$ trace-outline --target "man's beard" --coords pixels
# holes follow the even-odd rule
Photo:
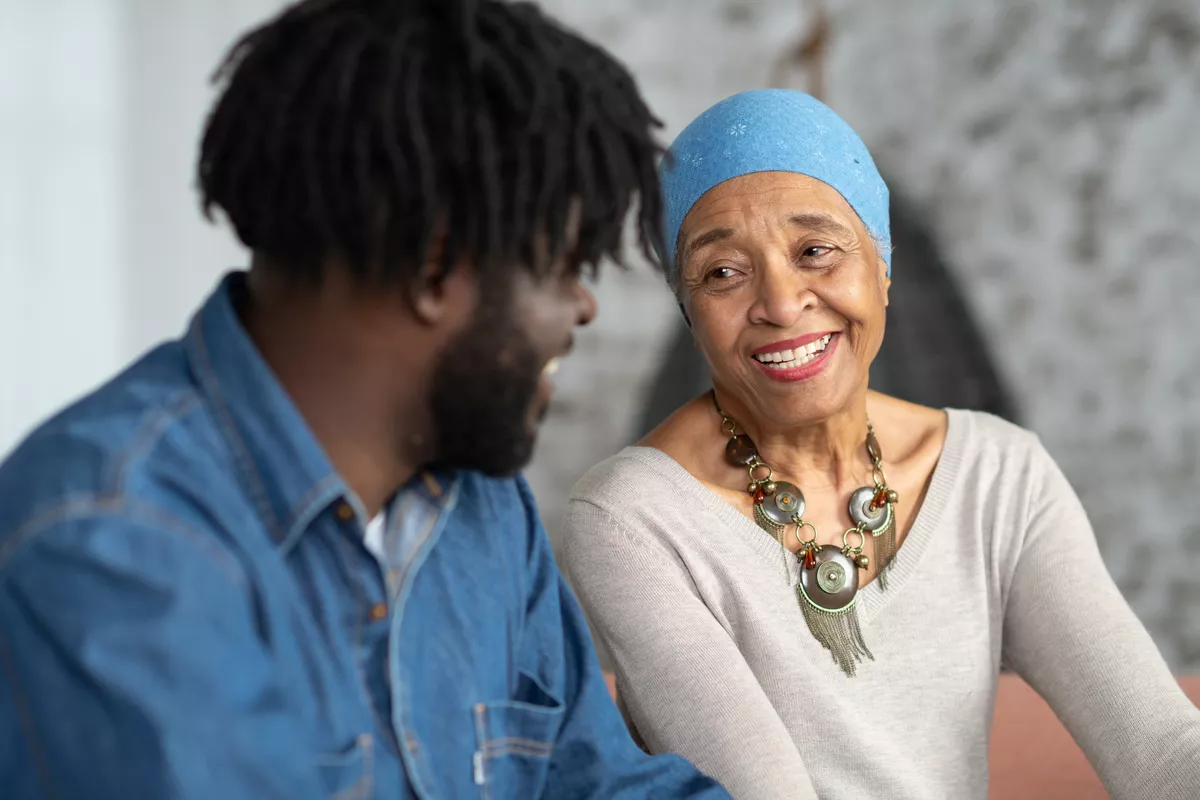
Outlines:
[[[531,408],[537,396],[541,374],[541,361],[528,338],[517,326],[507,303],[483,303],[470,327],[461,333],[440,355],[430,395],[436,438],[435,467],[476,470],[492,476],[513,475],[526,465],[532,456],[536,435],[530,424]]]

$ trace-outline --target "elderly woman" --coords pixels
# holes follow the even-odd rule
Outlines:
[[[868,390],[870,367],[882,340],[890,281],[888,192],[859,137],[827,107],[801,92],[766,90],[737,94],[706,111],[678,137],[663,168],[667,231],[664,265],[713,377],[714,390],[683,406],[642,442],[593,469],[573,492],[564,560],[589,617],[614,658],[620,693],[629,720],[650,750],[681,753],[742,798],[985,798],[988,735],[1001,663],[1021,674],[1052,705],[1115,798],[1200,798],[1200,718],[1106,572],[1087,518],[1069,483],[1034,435],[986,414],[915,406]]]

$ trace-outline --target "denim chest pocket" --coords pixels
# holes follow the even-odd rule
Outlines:
[[[536,797],[542,795],[551,756],[565,717],[563,703],[547,691],[537,680],[521,672],[516,699],[475,704],[473,711],[477,748],[474,757],[474,781],[480,788],[482,797],[489,800],[496,798]]]
[[[374,742],[371,734],[362,734],[350,745],[338,751],[319,753],[315,759],[315,764],[326,795],[334,800],[355,800],[372,797],[373,787],[373,754]]]

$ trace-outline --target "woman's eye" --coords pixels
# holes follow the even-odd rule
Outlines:
[[[827,254],[832,251],[833,248],[815,245],[804,248],[801,252],[801,257],[806,258],[819,258]]]
[[[709,272],[709,278],[712,279],[724,280],[733,277],[736,273],[732,268],[725,266],[717,267]]]

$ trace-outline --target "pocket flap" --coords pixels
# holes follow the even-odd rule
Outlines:
[[[475,704],[474,713],[478,746],[482,756],[491,757],[510,753],[546,757],[550,755],[563,723],[565,708],[562,701],[550,694],[535,678],[521,672],[514,699]]]

